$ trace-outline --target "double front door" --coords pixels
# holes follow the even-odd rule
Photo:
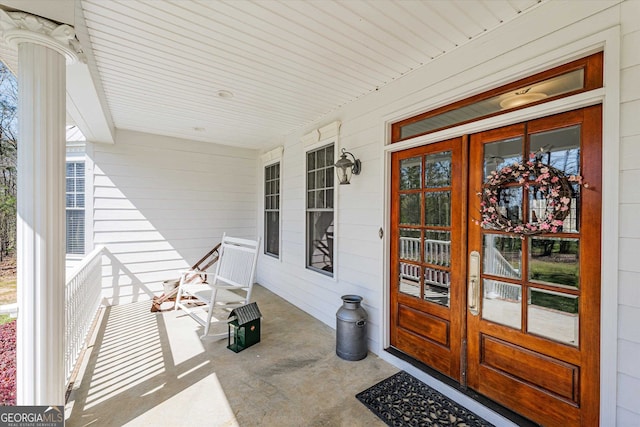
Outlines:
[[[469,388],[544,426],[597,425],[599,414],[601,167],[601,106],[596,106],[397,152],[392,155],[391,274],[390,283],[391,345],[458,382],[461,388]]]

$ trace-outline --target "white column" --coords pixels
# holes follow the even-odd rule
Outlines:
[[[17,405],[64,405],[65,372],[64,368],[65,312],[65,273],[64,269],[65,241],[64,221],[65,215],[65,141],[66,61],[75,59],[75,55],[69,43],[75,36],[73,28],[20,12],[0,12],[0,23],[3,41],[18,48],[19,122],[18,165],[18,205],[17,238],[18,300],[19,308],[17,346]]]

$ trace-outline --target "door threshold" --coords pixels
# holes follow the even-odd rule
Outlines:
[[[429,375],[439,381],[453,388],[484,406],[508,419],[521,427],[540,427],[540,425],[524,417],[494,401],[470,389],[462,388],[460,384],[456,381],[401,351],[393,347],[385,348],[386,352],[408,363]]]

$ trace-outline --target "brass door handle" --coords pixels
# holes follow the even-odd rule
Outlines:
[[[479,312],[479,293],[480,285],[479,287],[480,265],[480,254],[476,251],[472,251],[469,256],[468,295],[468,308],[472,315],[477,316]]]

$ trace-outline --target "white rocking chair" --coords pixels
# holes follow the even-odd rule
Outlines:
[[[176,300],[176,310],[181,309],[205,328],[201,338],[207,337],[212,324],[226,324],[228,315],[232,309],[249,303],[253,285],[257,261],[260,238],[256,241],[223,236],[219,251],[219,257],[214,274],[210,281],[201,283],[187,283],[187,277],[195,272],[191,270],[182,274]],[[228,337],[228,332],[214,334],[210,337],[223,338]]]

